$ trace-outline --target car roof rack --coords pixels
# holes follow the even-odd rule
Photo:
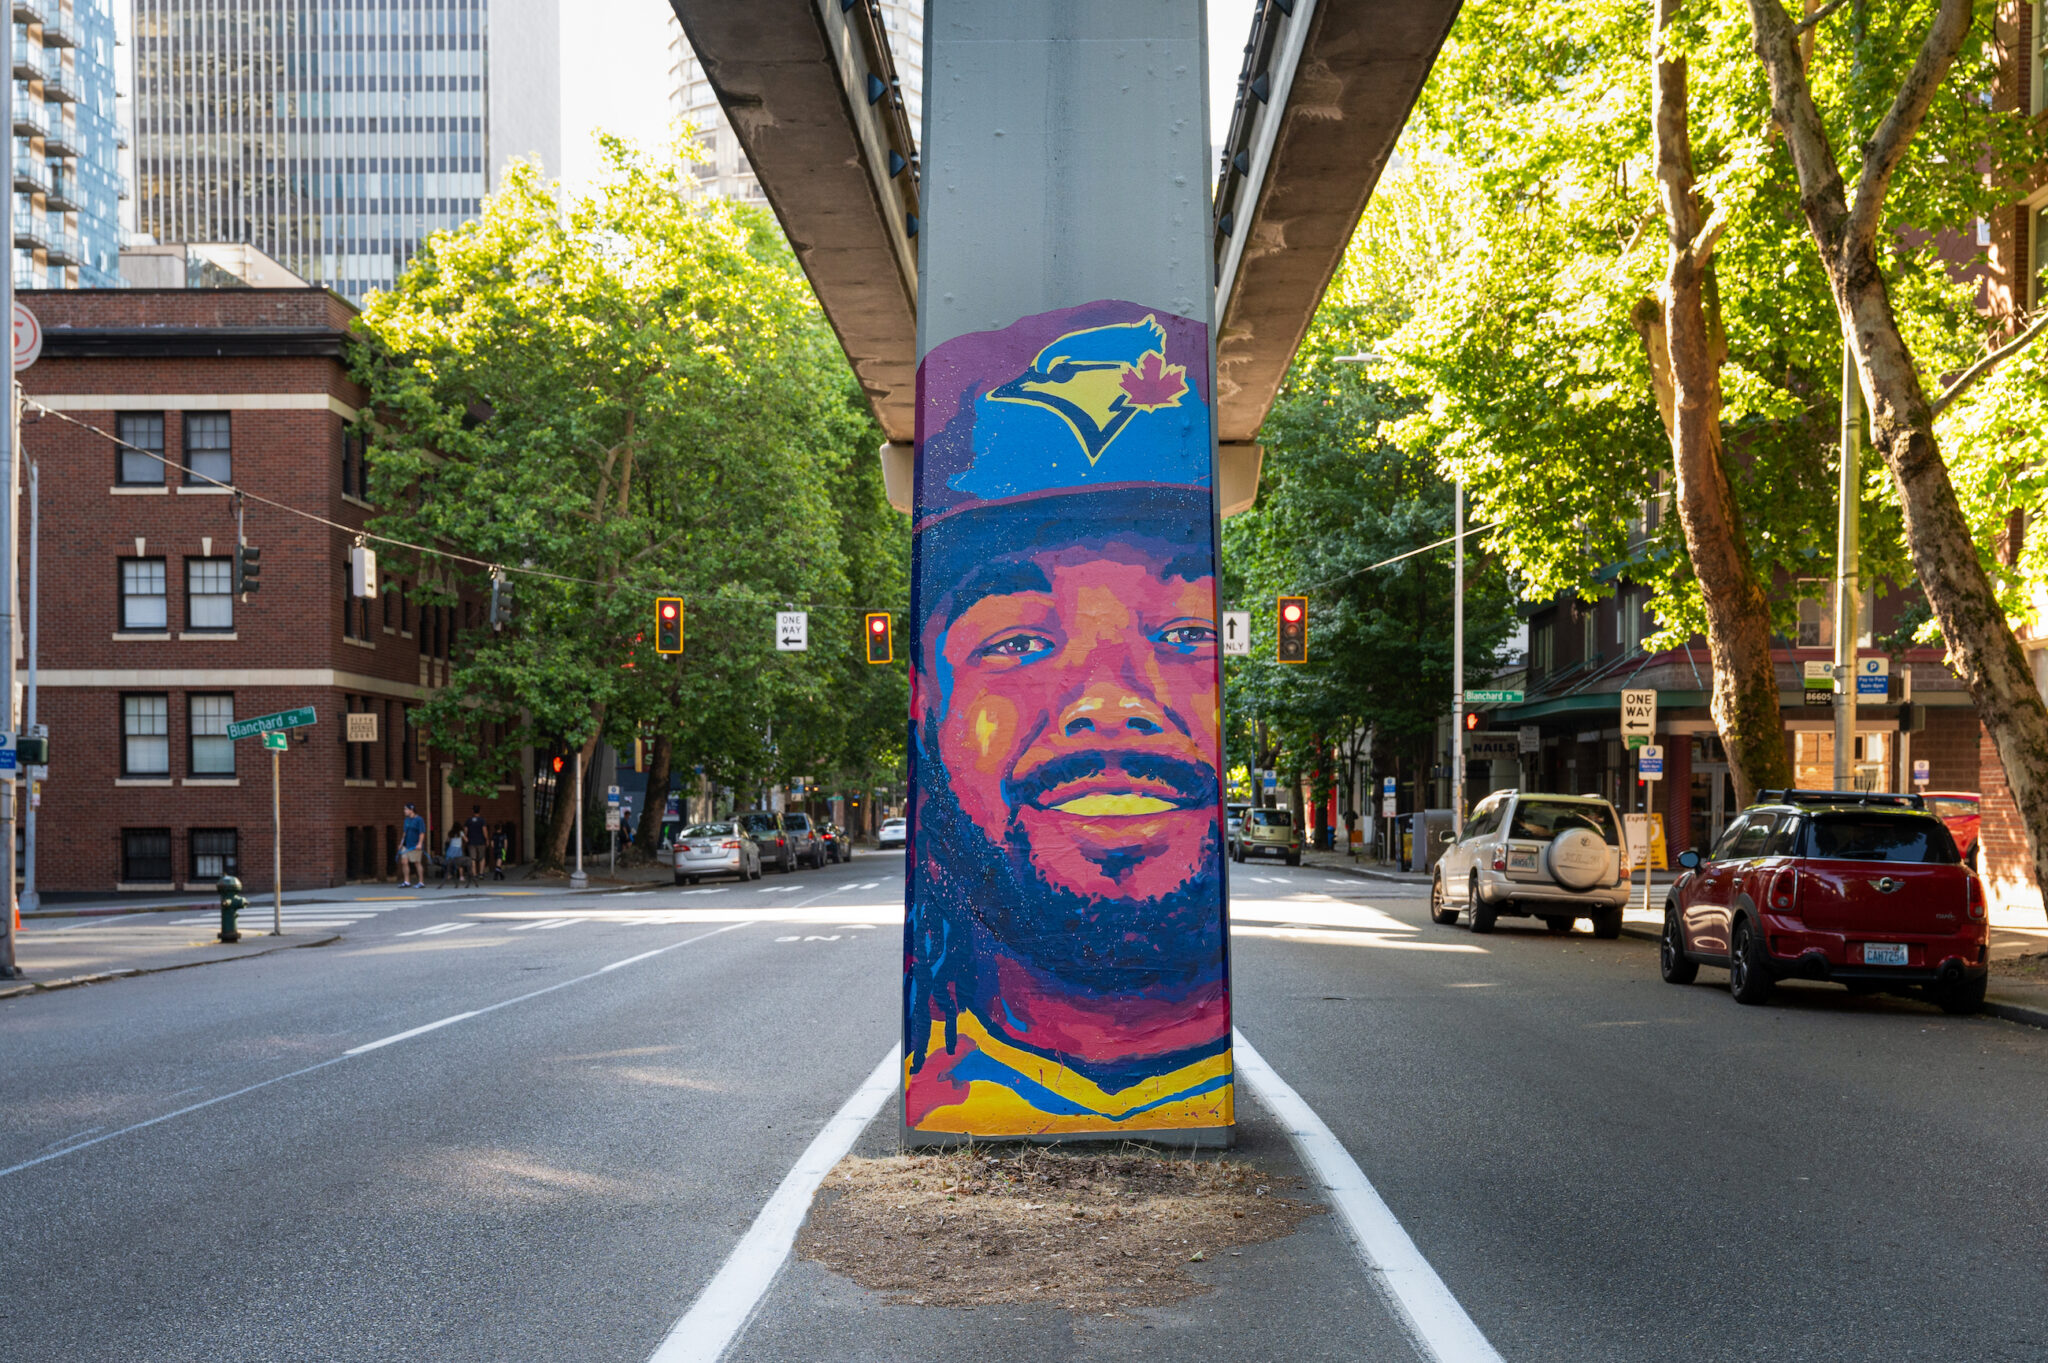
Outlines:
[[[1913,793],[1796,789],[1767,789],[1756,792],[1756,804],[1830,805],[1850,805],[1867,807],[1925,809],[1925,800],[1920,794]]]

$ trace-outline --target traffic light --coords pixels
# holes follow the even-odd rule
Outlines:
[[[1481,717],[1477,712],[1468,712],[1464,715],[1464,726],[1467,731],[1475,731],[1480,727]]]
[[[512,592],[511,585],[502,570],[493,569],[491,577],[491,593],[488,619],[492,631],[502,631],[511,618]]]
[[[655,646],[658,654],[678,655],[684,651],[684,603],[681,597],[659,597],[656,601],[656,627]]]
[[[1284,664],[1302,664],[1308,661],[1307,641],[1306,598],[1301,596],[1280,596],[1278,600],[1277,645],[1277,661]]]
[[[238,543],[235,550],[233,568],[233,589],[236,594],[244,596],[260,590],[261,548],[244,543]]]
[[[869,664],[888,664],[893,662],[893,629],[892,616],[888,613],[868,613],[865,617],[866,659]]]

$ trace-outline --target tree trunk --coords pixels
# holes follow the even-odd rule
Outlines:
[[[1702,224],[1689,137],[1687,61],[1661,48],[1685,0],[1656,0],[1652,61],[1656,169],[1670,245],[1660,318],[1640,309],[1637,321],[1648,347],[1653,375],[1664,370],[1660,405],[1670,438],[1675,476],[1675,508],[1701,591],[1713,674],[1710,709],[1729,759],[1738,804],[1748,804],[1760,788],[1790,786],[1792,777],[1779,708],[1778,683],[1772,659],[1769,605],[1749,555],[1723,459],[1721,370],[1726,347],[1709,323],[1705,289],[1716,229]]]
[[[647,807],[642,811],[640,827],[636,831],[635,844],[642,853],[652,856],[665,818],[668,789],[671,777],[672,747],[671,739],[665,734],[658,734],[654,740],[652,756],[644,800]]]
[[[2048,715],[2020,646],[1985,573],[1932,432],[1933,412],[1891,308],[1877,256],[1877,236],[1885,190],[1975,18],[1971,0],[1942,0],[1912,69],[1868,144],[1851,201],[1797,54],[1793,26],[1778,0],[1749,0],[1757,51],[1770,82],[1774,119],[1793,159],[1807,220],[1848,335],[1871,414],[1872,443],[1885,460],[1898,490],[1908,551],[1956,671],[1965,682],[1994,744],[2019,811],[2039,883],[2048,883]]]

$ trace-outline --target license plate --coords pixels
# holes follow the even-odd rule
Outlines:
[[[1906,966],[1908,962],[1908,947],[1904,944],[1892,944],[1866,943],[1863,948],[1863,961],[1865,965],[1882,966]]]
[[[1510,850],[1509,865],[1511,870],[1535,870],[1537,863],[1537,855],[1534,851],[1522,850]]]

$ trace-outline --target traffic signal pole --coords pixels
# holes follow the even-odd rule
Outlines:
[[[273,931],[271,935],[282,936],[282,876],[281,831],[280,751],[273,746],[270,750],[273,780],[272,814],[273,818]]]
[[[19,409],[14,366],[13,312],[15,307],[12,251],[0,272],[0,320],[9,330],[9,363],[6,374],[9,409],[6,420],[0,420],[0,487],[8,498],[4,514],[0,514],[0,717],[9,736],[16,736],[14,694],[15,617],[17,564],[15,528],[18,442],[15,422]],[[14,813],[15,772],[0,772],[0,887],[0,979],[20,978],[16,961],[15,924],[16,912]],[[11,131],[0,138],[0,185],[13,186],[14,139]],[[0,123],[11,129],[15,84],[11,78],[0,82]]]
[[[1857,662],[1860,621],[1860,479],[1862,423],[1860,381],[1851,344],[1845,332],[1841,400],[1837,569],[1833,607],[1834,629],[1834,670],[1838,691],[1835,697],[1833,781],[1836,790],[1851,790],[1854,780],[1853,748],[1857,715]]]
[[[1451,805],[1454,838],[1462,838],[1463,827],[1464,745],[1464,606],[1465,590],[1464,497],[1462,481],[1454,481],[1454,640],[1452,712]]]

